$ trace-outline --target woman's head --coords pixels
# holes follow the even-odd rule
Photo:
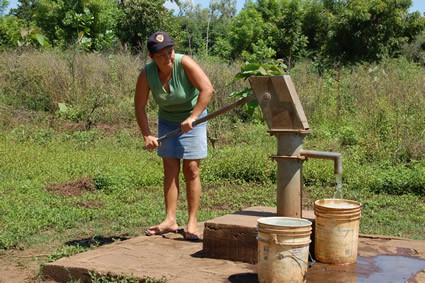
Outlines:
[[[167,32],[158,31],[149,37],[147,44],[147,47],[150,54],[153,55],[159,51],[167,47],[174,46],[174,44]]]

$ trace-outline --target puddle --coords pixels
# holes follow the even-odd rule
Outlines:
[[[425,268],[425,260],[422,259],[400,256],[380,255],[373,257],[359,257],[357,264],[359,266],[368,265],[372,265],[377,269],[372,273],[367,275],[361,274],[363,273],[358,274],[357,281],[358,283],[369,282],[395,282],[404,282],[413,276],[417,273]]]
[[[314,282],[345,283],[373,283],[377,282],[396,283],[403,283],[420,271],[425,269],[425,260],[411,257],[387,255],[380,255],[373,257],[357,257],[357,263],[346,265],[333,265],[317,263],[307,272],[307,282],[310,283]]]

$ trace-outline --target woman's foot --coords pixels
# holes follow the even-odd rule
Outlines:
[[[167,220],[156,226],[152,226],[150,227],[145,230],[145,235],[148,236],[158,235],[162,235],[166,233],[174,233],[178,230],[178,226],[177,223],[169,221],[168,222]]]
[[[195,241],[199,241],[200,239],[200,234],[199,229],[197,223],[188,223],[188,224],[185,230],[184,237],[186,240]]]

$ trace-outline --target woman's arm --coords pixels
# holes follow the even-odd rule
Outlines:
[[[198,119],[198,118],[207,106],[213,94],[214,89],[209,79],[205,73],[199,65],[189,56],[185,55],[182,59],[182,63],[189,80],[199,91],[198,100],[190,116],[186,120],[182,122],[181,126],[183,132],[187,132],[193,128],[192,123]]]
[[[150,89],[147,82],[146,68],[144,68],[137,79],[136,88],[134,99],[134,103],[136,119],[139,127],[142,133],[145,143],[146,149],[151,150],[155,149],[159,145],[156,137],[152,136],[150,130],[146,110],[148,99]]]

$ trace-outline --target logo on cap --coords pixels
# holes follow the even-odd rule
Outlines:
[[[156,40],[159,42],[163,42],[164,40],[164,36],[161,34],[160,34],[156,36]]]

